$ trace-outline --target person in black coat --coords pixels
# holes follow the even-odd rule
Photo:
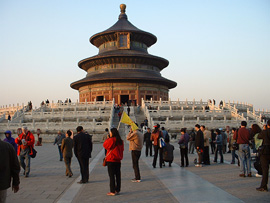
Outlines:
[[[267,129],[262,131],[258,136],[258,139],[263,139],[262,148],[263,149],[259,152],[260,154],[260,159],[262,170],[262,179],[261,184],[259,188],[256,188],[256,190],[261,191],[268,191],[267,185],[268,183],[269,172],[270,156],[270,118],[267,123]]]
[[[202,167],[202,162],[204,143],[204,138],[203,133],[200,129],[200,125],[198,124],[195,125],[195,131],[196,129],[197,133],[195,137],[195,147],[197,151],[198,157],[198,161],[196,165],[194,166],[198,167]]]
[[[12,145],[9,143],[0,140],[0,191],[0,202],[6,202],[7,192],[8,188],[12,185],[12,189],[16,194],[19,190],[20,179],[19,177],[20,169],[20,165],[15,151]]]
[[[151,131],[149,130],[151,130],[148,126],[147,131],[144,135],[144,142],[146,147],[145,152],[146,158],[148,155],[149,150],[150,152],[150,156],[152,156],[152,146],[151,135]]]
[[[81,176],[82,180],[77,183],[82,184],[87,183],[89,179],[89,158],[91,158],[92,146],[92,138],[89,134],[85,133],[82,126],[78,126],[76,130],[77,130],[77,134],[78,135],[74,136],[74,153],[78,160],[80,167]]]

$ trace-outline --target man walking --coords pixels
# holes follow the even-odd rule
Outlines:
[[[141,182],[141,179],[139,167],[139,159],[141,155],[141,150],[143,146],[143,136],[141,132],[137,129],[137,130],[132,131],[132,129],[130,126],[130,131],[128,135],[127,134],[127,139],[129,142],[129,149],[131,152],[133,167],[135,175],[135,178],[131,180],[133,181],[131,182]]]
[[[128,116],[130,116],[130,106],[128,106],[127,109]]]
[[[259,188],[256,188],[256,190],[261,191],[268,191],[267,185],[268,183],[269,172],[270,156],[270,118],[267,122],[267,129],[263,130],[258,136],[259,139],[263,139],[262,150],[260,157],[260,160],[262,168],[262,179],[261,184]]]
[[[189,135],[190,136],[189,145],[189,153],[193,154],[194,153],[195,143],[195,133],[193,128]]]
[[[70,137],[73,136],[73,132],[70,130],[68,130],[66,134],[66,139],[65,137],[62,141],[61,150],[63,154],[64,160],[66,167],[66,176],[72,177],[73,175],[73,174],[71,170],[71,161],[73,154],[72,149],[74,144],[73,141]]]
[[[242,120],[240,129],[238,131],[238,138],[237,135],[237,130],[235,133],[233,137],[234,140],[235,138],[235,141],[237,136],[237,143],[239,144],[239,150],[240,168],[240,172],[239,176],[241,177],[245,177],[246,175],[249,177],[252,177],[251,170],[251,161],[249,144],[250,136],[248,129],[246,129],[247,123],[246,121],[243,121]],[[247,175],[246,172],[247,170]]]
[[[14,149],[11,144],[4,142],[0,140],[0,191],[0,202],[6,203],[7,191],[11,184],[11,179],[12,181],[12,189],[15,193],[19,191],[19,187],[20,181],[19,177],[20,167],[19,162]]]
[[[61,149],[62,140],[65,138],[65,135],[60,132],[62,131],[58,131],[58,134],[55,139],[54,144],[54,145],[57,144],[60,158],[60,162],[61,160],[62,162],[63,156]]]
[[[22,127],[22,133],[15,139],[15,143],[18,145],[18,149],[17,154],[19,157],[20,164],[23,169],[24,169],[24,173],[25,177],[29,177],[30,169],[30,159],[32,158],[29,156],[33,154],[33,149],[35,141],[35,139],[33,135],[30,131],[28,131],[27,127]],[[25,159],[26,163],[24,161]]]
[[[200,129],[200,125],[198,124],[195,125],[195,131],[196,129],[197,133],[195,137],[195,146],[197,151],[198,157],[198,161],[196,165],[194,166],[198,167],[202,167],[202,158],[203,154],[204,142],[203,132]]]
[[[223,141],[221,133],[222,132],[218,129],[216,129],[216,139],[214,141],[215,144],[217,145],[215,150],[214,163],[217,163],[217,158],[219,152],[220,155],[220,163],[223,163],[224,162],[223,157]]]
[[[150,152],[150,156],[152,156],[152,148],[151,133],[150,129],[148,126],[147,131],[144,135],[144,142],[146,147],[145,152],[146,158],[148,155],[149,150]]]
[[[210,165],[209,149],[209,140],[211,137],[211,133],[210,131],[206,129],[204,125],[203,126],[202,124],[200,129],[202,130],[204,137],[204,142],[203,157],[203,163],[206,165]]]
[[[76,129],[77,133],[78,134],[74,136],[74,153],[78,160],[80,167],[81,176],[81,180],[77,183],[81,184],[84,184],[88,182],[89,180],[89,158],[91,158],[92,146],[92,137],[88,134],[85,133],[82,126],[78,126]]]

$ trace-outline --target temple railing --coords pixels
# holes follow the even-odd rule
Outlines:
[[[34,130],[37,128],[40,128],[42,132],[55,130],[74,129],[79,125],[81,125],[92,132],[99,131],[104,131],[105,128],[108,128],[112,125],[114,113],[114,100],[112,101],[88,102],[82,103],[60,103],[54,104],[54,103],[42,105],[40,108],[31,111],[27,111],[26,106],[16,112],[11,122],[5,123],[0,123],[0,130],[11,130],[15,131],[23,126],[27,126],[29,129]]]

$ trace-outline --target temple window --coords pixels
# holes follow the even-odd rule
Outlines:
[[[130,49],[130,33],[118,33],[117,36],[118,48],[121,49]]]

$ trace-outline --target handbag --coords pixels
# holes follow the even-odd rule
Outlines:
[[[37,153],[37,152],[33,147],[31,148],[33,153],[31,153],[33,154],[29,156],[32,158],[35,158]]]
[[[232,147],[234,151],[235,150],[239,150],[239,144],[236,142],[234,142]]]
[[[106,156],[103,160],[103,164],[102,164],[104,167],[107,166]]]
[[[234,142],[232,146],[233,150],[239,150],[239,144],[237,143],[238,135],[238,129],[237,132],[235,133],[237,133],[236,137],[236,141]]]
[[[159,140],[159,145],[160,143],[159,147],[161,148],[165,147],[165,143],[163,137],[160,137]]]
[[[187,148],[185,147],[187,146],[183,143],[184,144],[180,144],[180,148],[183,149]]]
[[[109,155],[116,147],[116,146],[104,157],[102,165],[105,167],[106,165],[107,167],[107,163],[106,159]]]

